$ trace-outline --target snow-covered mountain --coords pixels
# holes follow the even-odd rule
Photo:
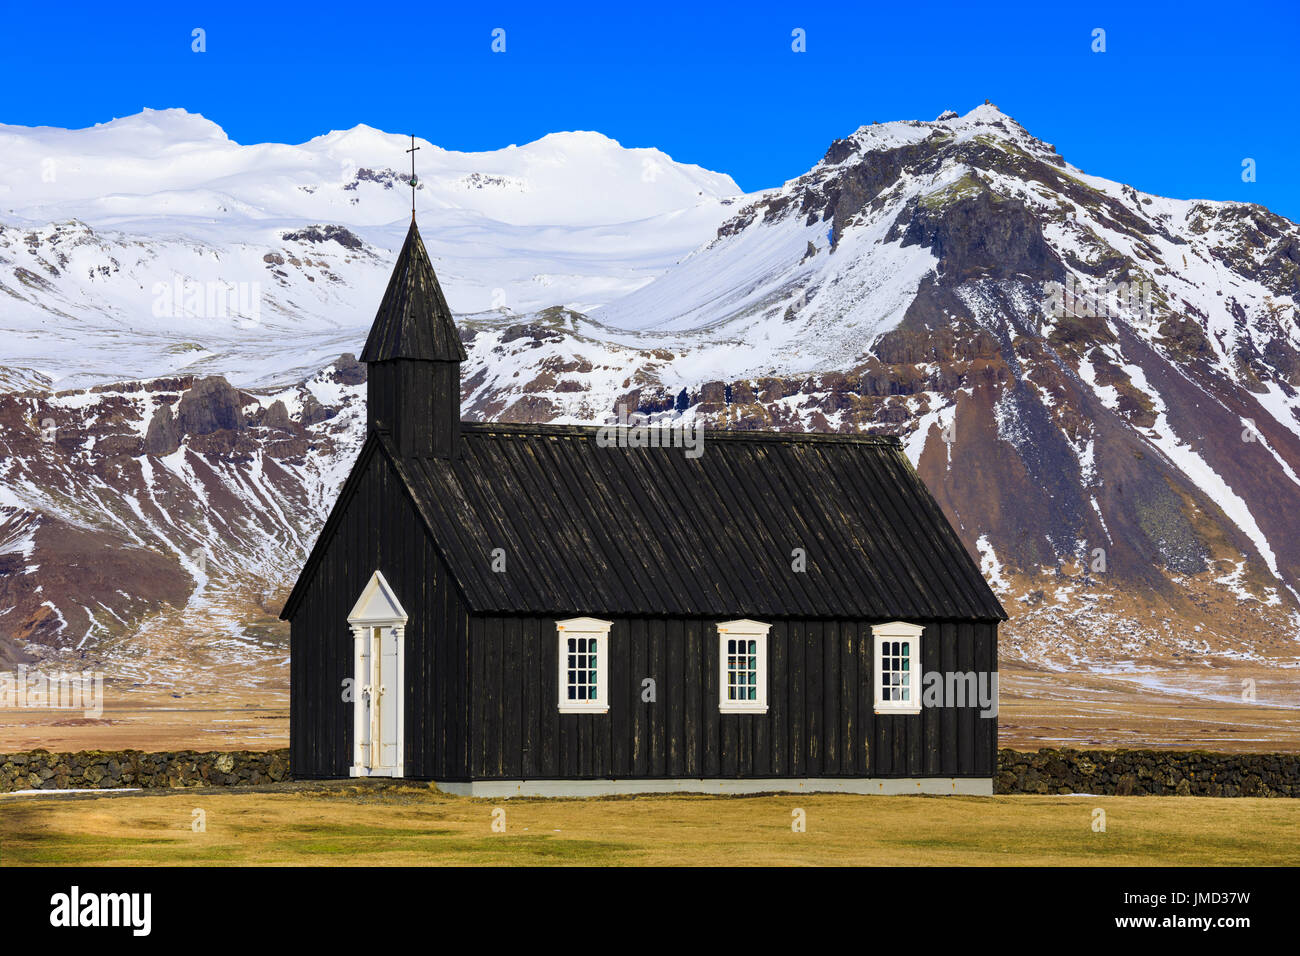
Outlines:
[[[821,163],[778,189],[741,197],[731,180],[590,134],[559,134],[520,148],[469,156],[421,144],[421,227],[465,337],[464,414],[518,421],[602,421],[621,404],[645,416],[701,418],[718,427],[880,431],[905,435],[908,453],[1009,607],[1004,654],[1047,667],[1127,667],[1197,659],[1295,662],[1300,624],[1300,329],[1300,227],[1255,205],[1160,198],[1083,173],[990,104],[962,116],[869,125],[832,144]],[[78,132],[1,129],[0,223],[0,316],[10,393],[0,400],[0,638],[10,637],[9,653],[90,654],[110,663],[139,659],[175,679],[199,648],[206,662],[283,659],[272,611],[321,522],[360,438],[364,370],[355,360],[406,221],[410,192],[398,170],[407,139],[362,128],[295,146],[237,147],[203,119],[169,111]],[[261,283],[259,320],[152,313],[156,283],[170,278]],[[83,170],[112,167],[111,187],[20,188],[47,156]]]
[[[15,378],[66,386],[185,372],[217,371],[239,384],[279,383],[310,374],[353,344],[368,325],[388,275],[390,251],[400,246],[410,215],[409,139],[362,126],[295,145],[233,143],[215,123],[181,110],[150,111],[83,130],[0,126],[0,291],[5,294],[0,329],[5,338],[4,363]],[[641,286],[685,256],[725,218],[740,190],[730,177],[675,162],[657,149],[628,149],[598,133],[573,131],[486,153],[450,152],[417,138],[417,202],[431,255],[454,310],[519,314],[557,304],[592,309]]]
[[[1224,651],[1249,657],[1280,649],[1294,659],[1300,635],[1300,498],[1300,329],[1300,227],[1256,205],[1165,199],[1084,173],[989,103],[965,115],[867,126],[831,146],[821,164],[779,189],[749,198],[706,244],[656,280],[582,318],[535,331],[534,349],[517,353],[492,329],[474,337],[474,412],[490,417],[583,420],[608,412],[609,394],[647,414],[699,414],[727,427],[892,431],[906,435],[909,455],[1014,611],[1007,644],[1019,655],[1054,666],[1077,659],[1162,659]]]

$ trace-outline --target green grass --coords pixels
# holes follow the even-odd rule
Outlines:
[[[991,798],[809,794],[726,797],[684,795],[589,799],[492,801],[447,796],[420,785],[293,787],[268,792],[231,790],[74,798],[0,798],[0,865],[714,865],[1005,865],[1295,865],[1300,863],[1300,801],[1256,798],[1001,796]],[[793,808],[805,811],[808,832],[791,831]],[[193,808],[206,811],[206,832],[190,830]],[[1092,831],[1093,809],[1106,810],[1106,832]],[[493,810],[505,810],[506,832],[492,832]]]

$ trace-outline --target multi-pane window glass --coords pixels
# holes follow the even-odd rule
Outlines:
[[[770,624],[745,619],[718,623],[718,699],[720,711],[726,713],[762,714],[767,712],[767,640]]]
[[[912,642],[907,640],[885,640],[881,646],[881,701],[911,703],[911,684]]]
[[[875,670],[874,686],[875,707],[876,713],[917,714],[922,710],[921,675],[923,626],[903,621],[895,621],[872,626]]]
[[[731,701],[758,701],[759,669],[758,642],[752,638],[729,638],[726,642],[726,666],[727,684],[726,689],[727,699]]]
[[[572,701],[597,701],[599,692],[598,667],[599,639],[595,637],[567,637],[567,698]]]
[[[556,659],[558,678],[556,685],[558,710],[562,713],[604,714],[609,710],[608,654],[610,650],[609,639],[611,622],[583,617],[556,622],[558,641]]]

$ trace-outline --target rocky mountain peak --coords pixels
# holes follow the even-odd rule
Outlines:
[[[1300,490],[1300,229],[1258,205],[1167,199],[1081,172],[991,103],[960,115],[866,125],[830,145],[822,162],[779,188],[692,211],[621,222],[613,233],[692,228],[629,275],[617,254],[575,284],[566,278],[608,228],[582,228],[573,248],[537,267],[519,248],[536,230],[507,228],[498,260],[476,232],[474,261],[455,258],[465,226],[426,236],[467,354],[462,381],[463,415],[512,421],[603,422],[623,404],[637,417],[672,424],[895,434],[1010,610],[1005,652],[1047,667],[1218,654],[1234,660],[1276,660],[1300,628],[1300,542],[1293,504]],[[118,661],[124,642],[169,647],[159,636],[192,617],[203,635],[238,631],[237,654],[267,655],[247,628],[273,604],[264,592],[287,583],[323,519],[360,440],[365,369],[355,361],[391,264],[366,227],[321,214],[304,198],[304,211],[233,245],[137,236],[73,225],[7,225],[0,233],[0,289],[29,322],[15,349],[64,328],[102,333],[117,351],[138,337],[174,371],[131,382],[54,392],[44,361],[0,371],[0,422],[9,434],[0,497],[0,596],[16,609],[0,620],[0,654],[93,652]],[[137,292],[154,284],[153,262],[214,283],[230,263],[264,287],[261,325],[155,317]],[[533,193],[495,184],[518,151],[499,151],[482,170],[459,170],[440,196],[472,195],[484,211]],[[505,262],[525,277],[494,296],[474,305],[460,274]],[[384,203],[391,190],[351,173],[338,193]],[[674,179],[695,210],[700,185],[720,180],[685,168]],[[132,591],[113,586],[135,574],[148,580]],[[104,571],[95,559],[110,549],[119,563]],[[660,159],[602,146],[631,162]]]

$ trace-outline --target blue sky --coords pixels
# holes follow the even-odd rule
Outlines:
[[[432,4],[226,3],[135,6],[0,2],[0,44],[9,92],[0,103],[0,123],[81,127],[149,108],[182,107],[214,119],[238,142],[296,142],[362,122],[391,132],[414,133],[450,149],[477,150],[522,143],[557,130],[596,129],[630,146],[657,146],[677,159],[730,173],[746,191],[778,184],[813,166],[833,139],[875,120],[934,117],[948,107],[963,113],[988,98],[1082,169],[1168,196],[1256,201],[1300,221],[1300,129],[1295,62],[1300,30],[1300,5],[1281,3],[1062,4],[821,4],[756,2],[748,4]],[[191,52],[191,29],[206,30],[207,53]],[[491,52],[492,29],[506,30],[506,53]],[[807,53],[791,51],[793,29],[806,30]],[[1106,53],[1090,51],[1095,28],[1106,30]],[[1242,182],[1242,161],[1256,160],[1256,182]]]

